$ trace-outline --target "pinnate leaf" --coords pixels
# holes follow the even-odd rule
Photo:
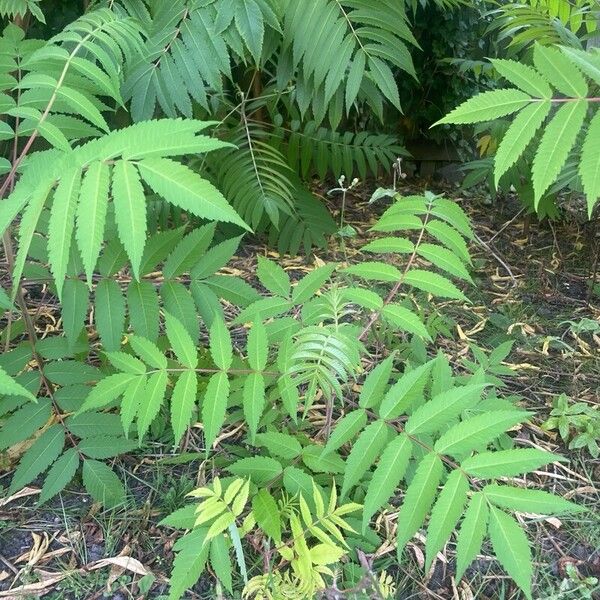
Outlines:
[[[48,501],[65,488],[72,479],[79,465],[79,456],[75,448],[70,448],[55,462],[49,470],[40,494],[39,503],[42,504]]]
[[[477,95],[463,103],[435,124],[449,123],[458,124],[466,124],[479,122],[490,121],[513,113],[523,108],[531,101],[531,97],[523,91],[513,89],[486,91]]]
[[[113,175],[112,190],[116,223],[120,239],[130,260],[135,278],[138,279],[140,275],[140,267],[146,239],[146,200],[144,190],[139,178],[139,174],[133,163],[123,160],[118,160],[113,167]]]
[[[426,538],[426,556],[425,571],[428,572],[437,552],[441,550],[444,545],[448,540],[462,513],[467,500],[467,493],[469,489],[468,481],[462,472],[457,469],[449,475],[432,510]]]
[[[536,208],[545,192],[556,179],[565,163],[570,152],[575,143],[584,121],[587,111],[587,103],[584,99],[578,101],[565,103],[560,107],[544,131],[534,158],[532,170],[532,179],[535,195],[534,199]]]
[[[398,529],[397,544],[398,560],[401,560],[403,550],[406,544],[423,524],[426,515],[432,505],[437,492],[437,488],[443,473],[443,465],[438,455],[432,452],[428,454],[422,459],[408,488],[398,516]]]
[[[530,413],[517,410],[491,411],[469,418],[454,426],[441,436],[436,442],[434,447],[437,452],[454,456],[461,456],[475,449],[482,449],[504,432],[515,425],[526,420]]]
[[[217,437],[224,423],[229,393],[229,381],[226,372],[220,372],[213,375],[209,380],[204,397],[202,401],[202,420],[204,427],[204,433],[207,453],[209,451],[213,443]]]
[[[8,493],[10,496],[32,481],[41,473],[47,469],[60,455],[63,449],[65,441],[65,435],[63,427],[58,423],[47,428],[26,452],[21,459],[12,479]]]
[[[257,275],[260,281],[265,288],[272,293],[286,298],[290,296],[291,285],[289,277],[281,266],[274,262],[259,256],[258,263]]]
[[[480,550],[487,530],[488,514],[488,505],[484,495],[480,492],[476,492],[471,498],[457,538],[457,547],[456,551],[457,555],[456,580],[459,581],[468,567],[477,555]]]
[[[165,313],[165,319],[166,333],[170,343],[177,358],[183,365],[190,369],[196,369],[198,362],[198,358],[196,348],[191,337],[185,328],[178,319],[168,313]]]
[[[363,523],[363,532],[365,531],[371,518],[388,500],[393,494],[405,474],[412,451],[412,443],[406,435],[401,434],[389,443],[383,452],[368,488],[364,502]]]
[[[217,317],[213,321],[210,331],[210,349],[211,355],[217,367],[222,370],[226,371],[231,367],[233,356],[233,349],[230,334],[222,318]]]
[[[197,390],[197,380],[196,373],[190,370],[182,373],[176,382],[171,399],[171,421],[176,445],[178,444],[189,425],[196,402]]]
[[[528,489],[496,484],[490,484],[485,487],[483,492],[488,500],[497,506],[516,511],[545,515],[551,515],[582,512],[587,509],[556,495],[540,490]]]
[[[461,468],[470,475],[483,478],[512,477],[532,471],[552,462],[565,460],[560,456],[533,448],[515,449],[479,453],[461,462]]]
[[[508,573],[521,589],[528,600],[532,599],[531,582],[533,573],[530,546],[524,531],[514,519],[499,509],[492,506],[490,512],[489,534],[496,557]]]
[[[378,420],[367,426],[362,432],[354,444],[346,462],[341,496],[345,496],[350,489],[359,482],[363,475],[376,460],[389,440],[391,429],[384,421]]]
[[[105,464],[99,461],[91,459],[86,459],[83,463],[83,482],[84,486],[93,499],[102,504],[108,508],[113,508],[122,503],[125,499],[125,491],[121,482],[117,475]]]
[[[281,521],[277,504],[273,497],[267,489],[261,489],[252,501],[252,510],[258,526],[278,544],[281,543]]]

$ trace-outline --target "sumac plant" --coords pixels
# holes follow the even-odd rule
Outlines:
[[[466,101],[443,118],[439,123],[465,124],[487,122],[510,116],[511,121],[495,153],[493,169],[495,186],[499,185],[503,178],[511,178],[519,162],[524,159],[528,167],[527,183],[532,189],[534,209],[538,209],[545,195],[567,188],[583,193],[587,200],[588,215],[590,219],[600,195],[600,112],[598,108],[600,101],[600,52],[593,48],[587,51],[566,46],[546,46],[534,44],[532,65],[513,60],[497,59],[491,61],[497,73],[513,87],[483,92]]]
[[[319,1],[311,18],[304,22],[299,2],[229,1],[100,3],[47,42],[26,39],[22,28],[10,24],[1,39],[0,135],[5,144],[0,214],[6,272],[0,294],[3,353],[0,357],[0,451],[20,445],[21,453],[7,494],[39,480],[41,504],[49,501],[77,479],[96,502],[111,510],[128,504],[128,496],[113,459],[163,442],[178,451],[190,435],[199,443],[202,485],[191,494],[194,501],[163,519],[163,526],[183,530],[174,547],[170,599],[180,598],[209,566],[221,589],[234,591],[234,568],[244,583],[241,593],[248,598],[313,598],[336,586],[394,594],[389,574],[374,575],[369,562],[385,544],[396,549],[399,562],[416,532],[426,529],[426,567],[430,567],[450,540],[456,538],[457,578],[462,577],[487,537],[496,557],[527,597],[531,597],[531,554],[525,532],[512,513],[547,515],[580,511],[576,505],[545,492],[519,486],[511,479],[562,459],[538,449],[511,447],[508,433],[532,418],[515,397],[502,397],[504,347],[486,355],[479,348],[457,373],[447,356],[431,349],[446,326],[434,299],[467,304],[465,289],[472,285],[468,244],[474,237],[469,218],[457,203],[432,194],[396,198],[369,231],[370,238],[352,262],[323,263],[294,281],[279,263],[257,256],[255,287],[225,269],[249,230],[259,228],[263,213],[297,246],[311,246],[312,225],[325,219],[307,200],[300,236],[268,186],[257,186],[267,202],[256,212],[242,190],[214,172],[221,164],[260,171],[280,191],[278,147],[285,147],[309,172],[316,141],[334,142],[332,154],[318,153],[320,164],[373,166],[390,156],[363,133],[342,137],[314,129],[314,145],[303,144],[296,131],[262,147],[262,158],[250,138],[244,150],[215,133],[223,123],[193,116],[208,116],[203,94],[220,101],[233,62],[239,71],[280,53],[285,82],[298,75],[291,111],[306,112],[307,82],[326,84],[308,103],[323,120],[322,106],[353,107],[362,100],[378,108],[384,97],[397,104],[388,54],[381,49],[411,36],[397,2]],[[343,44],[344,54],[335,53],[334,72],[323,71],[310,41],[316,22]],[[41,295],[53,298],[58,326],[51,335],[36,308]],[[37,2],[0,3],[2,14],[13,15]],[[193,44],[213,44],[215,52],[193,51]],[[386,10],[398,15],[391,32]],[[328,225],[314,230],[325,243]],[[289,182],[300,181],[288,164]],[[189,89],[177,85],[185,72]],[[356,155],[346,147],[366,145]],[[155,119],[158,104],[166,116]]]

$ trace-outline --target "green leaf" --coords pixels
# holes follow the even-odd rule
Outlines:
[[[138,431],[140,443],[155,418],[159,412],[164,401],[168,380],[167,371],[161,371],[151,375],[148,380],[144,394],[143,402],[140,402],[137,418]]]
[[[460,581],[466,570],[471,563],[480,551],[487,529],[488,515],[489,511],[487,502],[484,495],[479,491],[472,495],[459,532],[457,538],[457,543],[456,552],[457,556],[456,575],[456,580]]]
[[[109,413],[90,412],[81,415],[68,417],[65,421],[65,425],[72,434],[80,438],[84,438],[98,435],[100,431],[103,435],[116,436],[122,436],[123,429],[118,415]]]
[[[385,237],[373,241],[362,247],[361,252],[381,253],[400,254],[411,254],[414,250],[414,245],[412,241],[406,238],[392,237]]]
[[[360,89],[365,72],[366,62],[366,53],[361,50],[357,50],[354,56],[347,78],[345,95],[346,111],[349,112],[353,103],[356,99]]]
[[[142,402],[146,400],[146,390],[148,382],[148,378],[145,375],[137,377],[132,381],[128,385],[124,392],[120,412],[122,426],[126,436],[128,436],[130,428]]]
[[[196,519],[196,505],[190,504],[178,509],[166,517],[159,521],[158,525],[169,527],[176,529],[190,530],[194,528],[194,524]]]
[[[202,420],[204,428],[204,434],[207,454],[216,439],[224,423],[230,387],[227,373],[220,372],[213,375],[209,380],[204,397],[202,401]]]
[[[87,97],[82,93],[68,86],[62,85],[56,89],[57,97],[64,101],[73,109],[74,113],[86,119],[103,131],[109,133],[109,127],[101,113]]]
[[[353,439],[365,426],[368,420],[366,412],[363,408],[348,413],[338,421],[333,431],[328,440],[323,452],[323,457],[336,450],[346,443]]]
[[[564,103],[558,110],[544,131],[533,161],[532,174],[532,179],[535,195],[535,204],[536,210],[544,193],[556,179],[565,163],[569,154],[577,139],[587,112],[587,104],[586,100]]]
[[[382,309],[381,313],[393,327],[421,337],[427,340],[431,341],[431,337],[421,319],[412,311],[398,304],[388,304]]]
[[[252,500],[252,509],[254,517],[259,527],[279,545],[281,542],[281,521],[277,504],[273,497],[267,489],[261,489]]]
[[[79,465],[79,456],[75,448],[70,448],[54,463],[48,472],[41,491],[39,499],[39,504],[43,504],[52,498],[66,487],[73,478]]]
[[[177,319],[185,328],[194,342],[198,341],[199,334],[198,323],[198,316],[194,300],[187,287],[179,282],[167,281],[162,284],[160,290],[160,294],[162,298],[164,311],[169,313]]]
[[[111,375],[100,380],[92,389],[86,398],[82,406],[76,414],[80,414],[87,411],[106,406],[121,396],[130,383],[137,377],[128,373],[118,373],[120,374]]]
[[[118,350],[121,345],[121,341],[125,326],[125,301],[119,285],[114,279],[102,279],[96,287],[94,308],[95,307],[94,317],[97,329],[105,349],[110,352]]]
[[[217,577],[227,590],[233,594],[232,571],[231,559],[229,553],[230,543],[224,535],[219,535],[211,539],[210,550],[210,564]]]
[[[83,461],[83,469],[82,474],[84,487],[94,500],[102,504],[109,509],[114,508],[125,501],[125,491],[121,482],[117,475],[105,464],[96,460],[88,459]]]
[[[282,465],[276,460],[272,458],[255,456],[253,457],[241,459],[232,464],[227,470],[238,477],[248,477],[257,485],[262,486],[279,476],[282,472]]]
[[[268,357],[268,338],[265,327],[261,321],[257,320],[253,324],[248,334],[247,341],[247,345],[248,361],[252,369],[256,371],[262,371],[266,368]]]
[[[231,368],[233,357],[233,351],[231,337],[223,319],[217,317],[213,321],[210,331],[210,352],[213,360],[218,368],[225,371]]]
[[[5,421],[4,421],[0,430],[0,450],[4,450],[28,438],[32,435],[48,421],[52,413],[52,402],[48,399],[39,399],[37,403],[30,403],[17,410]]]
[[[203,282],[218,296],[237,306],[246,307],[260,298],[260,296],[255,289],[239,277],[224,275],[213,275]]]
[[[593,53],[575,48],[564,46],[560,47],[560,49],[563,54],[591,79],[596,83],[600,85],[600,61],[597,52]]]
[[[329,279],[337,267],[337,264],[328,264],[315,269],[303,277],[294,287],[292,293],[292,302],[295,304],[302,304],[309,300]]]
[[[381,418],[388,420],[394,419],[398,417],[409,408],[416,399],[422,395],[426,383],[435,362],[434,359],[410,371],[404,373],[397,383],[392,386],[386,394],[380,407],[379,412]]]
[[[417,253],[430,262],[439,269],[443,270],[456,277],[467,281],[473,283],[471,276],[460,259],[454,253],[447,249],[433,244],[423,243],[417,247]]]
[[[579,171],[583,188],[587,198],[588,210],[588,215],[591,220],[593,208],[600,197],[600,110],[598,110],[590,122],[585,139],[583,143],[581,154],[581,160],[579,164]]]
[[[548,99],[552,98],[552,90],[546,78],[530,66],[517,61],[501,59],[491,59],[491,62],[498,73],[504,78],[531,96],[538,98]]]
[[[198,358],[196,348],[189,334],[178,319],[168,313],[165,313],[165,324],[167,337],[179,362],[190,369],[195,369],[198,364]]]
[[[14,309],[14,305],[10,298],[4,289],[0,286],[0,309],[8,310],[12,310]]]
[[[83,178],[80,190],[79,200],[77,208],[77,220],[76,237],[81,255],[89,287],[91,287],[93,274],[100,252],[103,240],[108,203],[110,172],[110,168],[108,164],[102,161],[95,161],[89,167]]]
[[[244,415],[248,425],[251,441],[255,438],[259,423],[265,408],[265,382],[262,373],[252,373],[245,379],[243,394],[243,407]]]
[[[62,309],[63,327],[68,342],[69,348],[73,348],[83,328],[88,309],[89,292],[85,284],[81,281],[77,279],[69,279],[64,282],[62,301]]]
[[[48,229],[48,258],[53,276],[56,283],[59,298],[62,298],[62,291],[68,265],[74,226],[77,203],[80,191],[81,179],[81,168],[69,169],[62,177],[54,194]]]
[[[469,484],[463,473],[459,470],[454,470],[448,477],[432,510],[426,538],[426,553],[425,572],[428,572],[437,554],[448,540],[462,513],[467,501],[467,493],[469,489]]]
[[[400,111],[401,111],[400,99],[396,82],[391,69],[384,61],[377,57],[369,56],[368,65],[369,63],[370,74],[374,82],[388,100]]]
[[[564,457],[533,448],[517,449],[493,451],[480,453],[468,458],[461,463],[461,467],[467,474],[477,477],[483,478],[512,477],[535,470],[547,464],[554,462],[564,461]]]
[[[387,443],[390,437],[391,429],[384,421],[378,420],[368,425],[362,432],[354,444],[350,453],[346,461],[346,465],[342,487],[341,496],[345,496],[350,489],[359,482],[364,474],[376,460]]]
[[[210,545],[207,539],[207,528],[197,528],[180,538],[177,543],[177,553],[174,561],[170,579],[170,586],[168,600],[179,600],[183,595],[187,589],[192,588],[199,578],[204,570],[209,554]]]
[[[10,487],[8,491],[8,495],[12,495],[35,479],[38,475],[46,470],[60,455],[63,449],[65,441],[65,435],[63,427],[59,424],[51,425],[51,426],[38,437],[33,444],[25,453],[21,459],[11,481]]]
[[[319,473],[340,474],[344,473],[345,468],[345,464],[341,457],[336,453],[323,454],[322,446],[318,445],[312,445],[304,448],[302,454],[302,462],[314,473]]]
[[[75,384],[86,383],[100,378],[100,374],[99,370],[92,366],[81,361],[60,360],[47,363],[44,371],[47,379],[53,383],[61,385],[71,385]],[[86,345],[85,350],[88,350]]]
[[[343,290],[343,299],[348,302],[355,304],[363,308],[374,311],[381,310],[384,305],[383,299],[376,293],[370,290],[358,288],[348,288]]]
[[[182,239],[177,246],[169,255],[163,267],[163,273],[165,278],[170,279],[190,271],[201,259],[208,249],[213,239],[216,225],[213,223],[196,229]]]
[[[504,90],[494,90],[481,93],[468,100],[460,105],[443,118],[433,125],[437,125],[445,123],[460,124],[467,124],[494,120],[513,113],[523,108],[532,101],[529,95],[519,90],[511,89]]]
[[[471,264],[471,259],[467,245],[462,236],[451,226],[444,222],[436,220],[430,220],[425,227],[428,233],[434,237],[461,258],[465,264]]]
[[[203,279],[214,274],[227,264],[234,255],[238,248],[241,240],[243,236],[239,236],[224,241],[209,249],[204,255],[196,266],[192,270],[192,277],[196,279]]]
[[[94,459],[105,459],[114,457],[120,454],[126,453],[134,449],[136,445],[136,441],[128,440],[122,437],[108,436],[100,434],[100,435],[87,437],[78,443],[78,450],[83,454]]]
[[[398,560],[401,560],[404,547],[422,525],[436,495],[438,486],[444,469],[443,464],[437,454],[432,452],[426,455],[421,461],[410,484],[407,489],[398,517],[398,525],[397,546]]]
[[[109,360],[114,367],[122,372],[137,375],[142,375],[146,374],[146,366],[142,361],[135,357],[124,352],[107,352],[106,355]]]
[[[313,492],[313,487],[314,479],[303,470],[293,466],[289,466],[285,468],[283,478],[283,483],[286,491],[293,496],[303,496],[309,504],[312,502]]]
[[[430,201],[426,210],[432,215],[452,225],[461,235],[470,240],[475,241],[475,236],[471,224],[470,219],[457,202],[441,197],[435,197]]]
[[[498,187],[501,178],[517,161],[521,156],[550,112],[552,105],[550,101],[532,104],[521,111],[513,121],[503,137],[495,156],[494,162],[495,166],[494,170],[495,186]]]
[[[455,388],[442,392],[416,410],[406,423],[405,430],[409,435],[419,435],[437,432],[468,408],[474,407],[479,401],[486,384],[474,384]]]
[[[394,493],[405,473],[412,453],[412,443],[406,435],[400,434],[386,446],[368,488],[364,502],[363,517],[363,533],[365,532],[371,518],[389,499]]]
[[[129,336],[128,341],[131,347],[138,356],[151,367],[163,370],[167,368],[168,363],[166,358],[160,350],[154,343],[143,337],[137,336]]]
[[[289,460],[292,460],[301,454],[302,447],[296,438],[287,434],[272,431],[267,433],[262,433],[257,435],[255,445],[267,448],[270,454]]]
[[[163,158],[146,158],[138,163],[138,167],[143,178],[153,191],[169,202],[198,217],[218,221],[234,223],[247,230],[251,230],[230,206],[222,195],[214,186],[187,167],[174,161]]]
[[[393,352],[390,356],[378,364],[366,377],[361,390],[359,398],[359,404],[361,408],[369,409],[378,406],[383,398],[385,390],[389,382],[393,367],[395,356]]]
[[[490,484],[485,487],[483,492],[489,501],[497,506],[515,511],[532,513],[543,515],[551,515],[582,512],[586,509],[560,497],[544,491],[494,484]]]
[[[447,278],[435,273],[420,269],[412,269],[405,274],[404,283],[412,286],[438,297],[462,300],[467,300],[466,296],[451,282]]]
[[[576,66],[559,50],[553,47],[546,47],[536,42],[534,48],[533,57],[535,66],[541,74],[548,79],[557,90],[571,98],[584,98],[588,92],[588,85]]]
[[[496,557],[507,572],[522,590],[528,600],[532,600],[531,583],[533,573],[530,547],[526,536],[522,529],[514,519],[495,507],[491,507],[490,512],[489,534]]]
[[[458,458],[474,449],[483,449],[501,434],[515,425],[527,419],[530,413],[517,410],[491,411],[467,419],[452,427],[438,439],[434,446],[435,450],[441,454],[447,454]]]
[[[342,270],[342,272],[351,274],[362,278],[369,281],[396,282],[402,278],[402,273],[395,267],[382,262],[371,261],[353,265]]]
[[[285,299],[277,297],[266,297],[255,302],[240,312],[234,321],[234,324],[240,324],[249,322],[253,322],[260,318],[268,319],[285,313],[293,308],[292,303]]]
[[[291,285],[289,277],[281,266],[274,262],[259,256],[258,263],[257,275],[262,285],[273,294],[288,298],[290,297]]]
[[[146,275],[158,268],[159,263],[166,259],[171,252],[176,248],[183,235],[184,227],[174,229],[169,229],[158,233],[149,238],[145,246],[144,252],[140,269],[141,274]]]
[[[139,174],[133,163],[123,160],[119,160],[114,163],[112,189],[116,223],[120,239],[132,264],[132,268],[135,278],[139,279],[141,262],[146,240],[146,200],[144,190],[139,178]]]
[[[388,232],[392,232],[410,230],[421,230],[424,224],[421,218],[414,214],[404,212],[404,209],[400,210],[397,209],[398,204],[396,204],[391,207],[371,229],[371,231]]]
[[[128,287],[127,292],[127,301],[129,312],[129,318],[131,327],[136,334],[145,338],[151,341],[156,341],[159,334],[159,303],[156,291],[152,283],[147,281],[138,282],[132,281]]]
[[[260,63],[264,36],[264,23],[262,11],[257,3],[253,0],[245,0],[242,2],[237,2],[235,8],[235,22],[237,30],[249,49],[257,65]]]
[[[171,423],[173,430],[175,441],[175,445],[178,445],[190,423],[197,396],[197,379],[195,371],[185,371],[178,379],[175,385],[171,399]]]
[[[0,395],[19,396],[25,397],[34,402],[37,400],[34,395],[8,375],[4,369],[0,366]]]

